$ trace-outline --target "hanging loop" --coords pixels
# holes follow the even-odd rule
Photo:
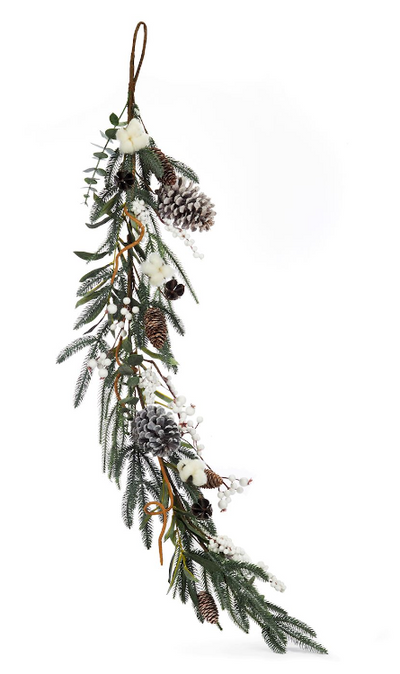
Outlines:
[[[140,72],[142,64],[144,59],[147,41],[147,25],[143,22],[139,22],[136,27],[134,34],[130,63],[129,87],[128,92],[128,123],[133,118],[133,109],[135,102],[135,91],[136,85]],[[142,49],[138,65],[135,72],[135,54],[137,38],[141,25],[143,28],[143,40]]]

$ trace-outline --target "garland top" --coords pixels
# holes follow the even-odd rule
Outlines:
[[[88,263],[105,259],[103,264],[91,269],[80,278],[77,307],[84,307],[73,328],[87,330],[58,355],[59,364],[82,349],[87,351],[76,386],[74,403],[77,407],[82,401],[95,371],[99,376],[100,439],[104,472],[120,487],[123,474],[125,484],[122,508],[123,521],[130,529],[136,512],[143,544],[150,549],[153,540],[154,516],[161,517],[161,528],[158,532],[158,548],[161,565],[164,559],[164,542],[173,546],[168,575],[169,590],[184,603],[190,602],[198,619],[220,626],[217,602],[246,633],[252,620],[260,626],[264,640],[276,652],[285,653],[288,640],[319,653],[327,652],[315,639],[315,631],[261,595],[255,580],[264,581],[280,593],[286,589],[264,562],[253,563],[243,549],[234,545],[229,537],[218,534],[212,518],[213,505],[203,494],[216,490],[218,509],[223,514],[230,504],[252,481],[246,477],[222,476],[204,460],[205,448],[199,433],[203,418],[197,415],[196,406],[177,391],[173,379],[178,367],[170,341],[171,329],[183,336],[184,327],[174,305],[188,291],[197,303],[197,297],[185,271],[161,232],[183,241],[200,260],[204,257],[198,250],[191,233],[209,231],[215,222],[215,212],[209,198],[199,190],[197,176],[192,169],[163,152],[146,129],[135,101],[135,90],[147,43],[147,26],[140,21],[134,35],[127,102],[120,115],[110,114],[111,127],[102,134],[104,142],[94,154],[95,165],[85,171],[85,204],[91,203],[89,229],[106,228],[105,238],[95,252],[76,251],[77,255]],[[135,52],[138,33],[142,27],[144,37],[139,64],[135,70]]]

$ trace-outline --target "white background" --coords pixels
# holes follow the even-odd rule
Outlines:
[[[316,1],[231,2],[69,2],[63,6],[39,0],[8,5],[0,39],[2,75],[2,385],[5,402],[0,483],[2,658],[4,674],[157,671],[250,671],[311,672],[397,671],[394,647],[399,625],[398,537],[399,283],[399,175],[400,132],[398,2]],[[85,265],[71,250],[94,250],[104,233],[86,229],[87,213],[81,203],[82,170],[91,164],[92,146],[112,111],[119,113],[125,101],[132,34],[139,19],[149,25],[148,50],[136,94],[146,125],[162,149],[197,169],[203,190],[214,199],[218,213],[215,229],[197,238],[205,260],[195,260],[179,241],[173,244],[191,275],[202,302],[197,308],[186,295],[178,304],[188,335],[173,342],[181,368],[176,384],[205,418],[202,433],[208,462],[221,473],[253,476],[254,484],[216,519],[218,526],[257,561],[262,558],[288,587],[284,596],[266,588],[270,598],[313,626],[331,653],[327,658],[292,649],[284,657],[269,652],[255,626],[247,637],[222,615],[223,631],[198,623],[191,609],[166,596],[166,568],[160,569],[156,547],[146,553],[137,530],[127,531],[120,517],[121,494],[102,474],[97,435],[96,385],[92,386],[82,407],[74,412],[71,402],[80,356],[61,367],[54,364],[58,351],[73,338],[74,292]]]

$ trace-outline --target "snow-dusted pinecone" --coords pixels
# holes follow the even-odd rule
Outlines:
[[[169,221],[176,227],[183,230],[187,229],[205,231],[209,230],[214,223],[215,212],[210,199],[203,193],[199,191],[199,187],[195,184],[191,182],[187,182],[184,178],[180,177],[172,186],[162,185],[156,192],[158,196],[158,206],[161,219]]]
[[[137,413],[135,420],[136,439],[141,449],[145,452],[149,452],[156,456],[166,456],[179,448],[180,444],[181,438],[179,429],[171,414],[165,412],[163,407],[156,405],[149,405]]]

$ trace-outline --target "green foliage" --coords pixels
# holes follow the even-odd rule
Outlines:
[[[189,167],[183,163],[174,159],[171,157],[167,157],[177,173],[198,184],[199,179],[196,173]]]
[[[154,151],[150,148],[144,148],[138,152],[139,163],[143,179],[147,185],[150,185],[151,175],[154,175],[158,179],[162,178],[163,174],[163,167],[159,158]]]
[[[110,289],[108,285],[100,290],[98,295],[92,300],[88,302],[88,304],[79,317],[75,323],[74,328],[76,330],[85,325],[93,321],[101,312],[104,308],[107,302],[110,293]]]
[[[105,339],[109,329],[108,323],[104,321],[97,331],[95,339],[91,344],[83,363],[81,371],[76,384],[74,396],[74,408],[80,405],[85,395],[90,382],[92,373],[88,366],[88,361],[93,358],[96,358],[100,352],[107,351],[108,345]]]
[[[97,345],[97,337],[92,335],[80,337],[76,339],[72,342],[60,352],[56,360],[57,364],[62,363],[76,353],[84,348],[94,344],[95,342]]]

